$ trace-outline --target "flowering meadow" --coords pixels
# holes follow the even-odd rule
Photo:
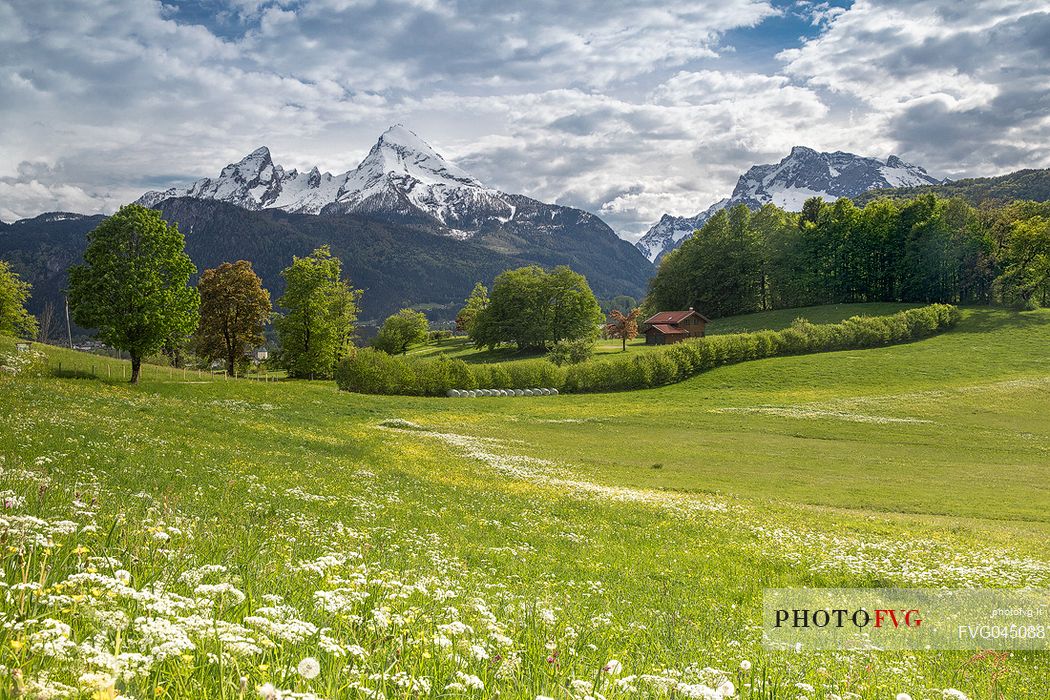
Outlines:
[[[966,312],[956,331],[896,348],[770,359],[716,370],[672,388],[606,396],[459,400],[351,395],[322,382],[261,383],[158,376],[135,387],[102,378],[61,378],[13,367],[0,373],[0,698],[556,698],[702,698],[943,700],[1050,697],[1050,657],[1039,653],[766,651],[761,644],[762,589],[770,587],[1050,587],[1050,495],[1050,313]]]

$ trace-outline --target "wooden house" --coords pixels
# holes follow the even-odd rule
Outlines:
[[[647,345],[663,345],[675,343],[690,338],[697,338],[705,336],[705,327],[710,320],[690,307],[687,311],[664,311],[654,314],[643,322],[643,326]]]

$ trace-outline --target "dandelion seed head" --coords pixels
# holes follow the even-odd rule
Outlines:
[[[318,660],[313,657],[306,657],[299,662],[297,669],[299,675],[308,680],[311,680],[317,677],[320,673],[320,666]]]

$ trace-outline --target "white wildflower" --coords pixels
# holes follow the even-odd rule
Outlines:
[[[35,653],[50,657],[62,659],[67,657],[77,645],[70,640],[71,632],[70,626],[57,620],[46,618],[40,622],[40,629],[29,635],[30,650]]]
[[[218,603],[223,603],[234,606],[239,604],[245,600],[245,594],[229,583],[219,583],[217,584],[202,584],[195,587],[194,592],[196,596],[209,599]]]
[[[306,657],[301,660],[297,667],[298,674],[307,680],[311,680],[317,677],[320,673],[320,666],[317,659],[313,657]]]

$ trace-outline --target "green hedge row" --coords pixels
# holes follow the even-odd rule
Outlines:
[[[370,394],[443,395],[450,389],[498,388],[507,389],[547,387],[575,393],[629,390],[654,387],[674,383],[719,366],[768,357],[874,347],[910,341],[930,336],[953,326],[961,315],[955,306],[934,304],[886,316],[850,318],[840,323],[817,325],[800,318],[785,330],[709,336],[643,352],[587,361],[576,365],[559,367],[546,360],[530,360],[496,364],[469,364],[456,358],[411,359],[365,348],[344,359],[337,367],[335,376],[339,387],[344,390]]]

